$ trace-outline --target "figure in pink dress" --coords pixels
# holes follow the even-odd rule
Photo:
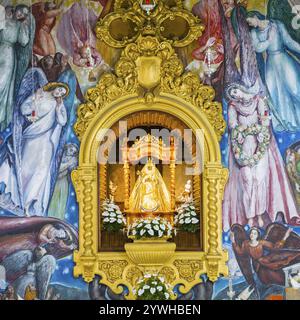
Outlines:
[[[288,224],[299,223],[299,215],[282,158],[272,131],[272,126],[270,121],[269,106],[266,90],[260,77],[255,52],[246,19],[241,6],[236,6],[238,40],[240,44],[239,56],[240,60],[240,70],[236,65],[234,56],[227,54],[230,49],[230,41],[224,11],[221,10],[224,41],[226,51],[225,68],[225,77],[226,87],[225,94],[228,104],[228,114],[229,180],[226,185],[223,203],[223,231],[228,231],[233,224],[250,225],[258,224],[261,228],[267,223],[275,221],[277,213],[281,212]]]
[[[228,122],[230,139],[229,162],[230,177],[225,190],[225,195],[223,205],[223,227],[225,231],[229,230],[230,226],[237,223],[243,225],[248,224],[252,226],[256,223],[261,227],[265,226],[262,216],[265,212],[273,223],[278,212],[283,212],[285,219],[288,223],[293,223],[299,216],[295,203],[282,158],[273,135],[270,123],[268,106],[266,101],[257,93],[257,86],[248,89],[241,85],[233,83],[227,88],[228,110]]]

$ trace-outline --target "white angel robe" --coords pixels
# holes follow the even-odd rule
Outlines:
[[[57,149],[63,126],[67,123],[67,115],[65,107],[63,103],[58,105],[56,100],[50,92],[44,92],[41,88],[37,93],[31,96],[22,104],[21,109],[22,115],[30,117],[33,113],[38,119],[31,123],[24,131],[22,137],[23,142],[21,160],[21,171],[23,204],[27,215],[34,216],[32,215],[45,216],[50,199],[51,175],[51,170],[56,154]]]

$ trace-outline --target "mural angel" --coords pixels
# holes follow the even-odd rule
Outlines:
[[[0,217],[0,264],[5,268],[6,276],[8,283],[12,284],[14,288],[23,300],[27,288],[30,284],[34,286],[37,291],[37,298],[42,300],[46,298],[47,289],[56,265],[56,261],[70,255],[78,245],[77,231],[70,225],[57,219],[51,218],[32,217],[30,219],[22,217]]]
[[[67,52],[67,54],[73,58],[73,63],[80,67],[92,68],[97,66],[103,61],[100,55],[96,50],[96,39],[93,31],[96,25],[97,17],[93,10],[88,9],[82,2],[78,3],[74,3],[70,9],[65,13],[63,15],[57,29],[57,38],[61,47]]]
[[[265,223],[263,216],[266,212],[266,220],[275,221],[275,217],[278,211],[283,212],[288,223],[298,222],[299,216],[289,181],[284,166],[283,160],[277,146],[276,141],[273,135],[270,121],[268,101],[265,97],[265,89],[260,77],[255,54],[246,19],[238,6],[237,10],[238,32],[240,43],[240,65],[241,71],[239,71],[232,57],[230,42],[227,30],[227,22],[223,18],[223,30],[226,50],[225,63],[226,97],[228,101],[228,116],[230,140],[229,145],[229,167],[230,173],[229,180],[226,186],[223,207],[223,227],[225,231],[229,230],[231,225],[237,223],[244,225],[248,223],[252,227],[256,222],[261,228]]]
[[[22,144],[22,133],[26,126],[28,126],[28,123],[24,117],[21,112],[21,107],[24,102],[39,89],[45,86],[48,82],[45,74],[42,69],[38,67],[39,61],[37,56],[33,55],[31,59],[31,66],[26,72],[22,80],[15,103],[14,112],[14,118],[12,131],[13,141],[13,157],[14,161],[10,164],[10,170],[3,170],[3,172],[8,172],[11,178],[16,177],[17,185],[18,192],[10,192],[13,197],[13,201],[23,208],[22,197],[22,191],[23,193],[22,184],[21,172],[22,170],[21,166]],[[8,184],[7,186],[8,190],[13,189]]]
[[[63,98],[68,95],[69,89],[65,84],[54,83],[50,83],[42,89],[39,89],[36,93],[25,100],[21,107],[21,113],[31,124],[23,130],[22,135],[23,142],[22,147],[21,164],[22,170],[21,174],[22,180],[22,195],[25,214],[29,216],[34,215],[38,215],[42,216],[46,215],[53,186],[52,176],[57,174],[51,170],[56,167],[56,157],[60,140],[62,129],[67,123],[67,113],[63,102]]]
[[[23,102],[19,104],[15,114],[15,124],[13,130],[14,152],[14,157],[8,158],[1,164],[0,169],[7,177],[5,181],[6,187],[5,191],[16,205],[21,208],[21,212],[17,211],[12,212],[18,215],[37,216],[43,216],[47,215],[47,211],[54,188],[58,172],[62,145],[60,143],[63,128],[67,122],[67,113],[62,99],[67,96],[69,92],[68,85],[61,83],[50,83],[30,94],[24,101],[20,98]],[[42,78],[40,83],[47,80]]]
[[[14,97],[20,85],[22,79],[28,67],[32,52],[32,48],[35,29],[35,23],[28,6],[24,5],[20,5],[15,8],[13,15],[6,16],[5,27],[1,32],[0,37],[0,50],[1,54],[0,59],[0,68],[2,71],[0,75],[0,131],[2,131],[9,126],[12,120],[14,103]]]
[[[289,12],[288,17],[292,15],[294,1],[277,1],[270,1],[268,7],[268,18],[258,12],[249,12],[247,22],[252,29],[251,33],[254,49],[259,53],[266,53],[267,56],[265,66],[267,88],[273,105],[272,111],[273,123],[275,131],[283,131],[285,130],[293,132],[300,130],[300,64],[298,59],[300,55],[300,38],[299,31],[293,30],[293,18],[287,21],[287,17],[284,13]],[[284,19],[282,22],[277,19]]]
[[[61,12],[61,7],[63,3],[63,0],[57,4],[53,1],[42,2],[38,2],[32,5],[32,13],[36,20],[36,32],[34,42],[34,46],[33,51],[34,53],[42,56],[53,55],[56,53],[56,47],[55,42],[51,34],[52,31],[56,23],[57,18]]]
[[[256,227],[251,228],[248,236],[242,225],[237,224],[232,226],[231,231],[231,237],[233,249],[241,271],[249,285],[257,289],[257,281],[254,275],[254,271],[259,279],[264,285],[272,285],[270,284],[285,286],[285,275],[283,271],[283,268],[300,262],[300,237],[290,229],[278,223],[273,223],[268,226],[265,236],[262,236],[261,231]]]

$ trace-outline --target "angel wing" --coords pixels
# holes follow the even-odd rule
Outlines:
[[[33,94],[40,88],[41,88],[47,84],[48,82],[47,78],[45,74],[41,68],[32,68],[27,71],[22,80],[18,91],[18,94],[16,98],[16,108],[19,108],[22,104],[29,96]]]
[[[4,267],[6,271],[6,276],[8,280],[10,280],[14,279],[19,275],[23,273],[31,262],[33,258],[33,254],[31,250],[20,250],[10,255],[4,259],[1,263]]]
[[[35,26],[36,28],[35,20],[32,14],[30,12],[27,17],[27,21],[29,36],[29,41],[25,47],[24,45],[24,47],[19,44],[16,45],[16,55],[17,67],[15,85],[15,95],[17,95],[22,80],[29,65],[31,56],[32,56],[32,51],[35,34]]]
[[[42,256],[41,260],[36,263],[37,268],[36,269],[36,281],[38,296],[39,299],[44,300],[46,296],[51,277],[55,270],[56,264],[56,259],[51,255],[47,255],[43,257]]]
[[[255,282],[252,269],[251,259],[249,255],[239,255],[233,246],[233,250],[240,269],[245,278],[249,285],[255,287]],[[241,247],[244,241],[247,240],[247,236],[246,231],[245,231],[243,226],[238,224],[236,224],[231,227],[231,231],[234,235],[235,241],[238,246]]]
[[[271,223],[266,230],[265,239],[266,240],[271,242],[275,244],[276,243],[282,240],[285,235],[288,228],[288,227],[278,223]],[[285,242],[283,246],[283,249],[287,249],[293,251],[293,250],[300,251],[300,236],[294,232],[291,232],[289,236]]]

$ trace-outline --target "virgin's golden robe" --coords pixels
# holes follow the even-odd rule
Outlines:
[[[143,168],[140,173],[129,199],[129,212],[153,212],[157,211],[162,212],[170,212],[171,208],[171,199],[170,194],[164,181],[160,173],[156,167],[149,159],[147,163]]]

